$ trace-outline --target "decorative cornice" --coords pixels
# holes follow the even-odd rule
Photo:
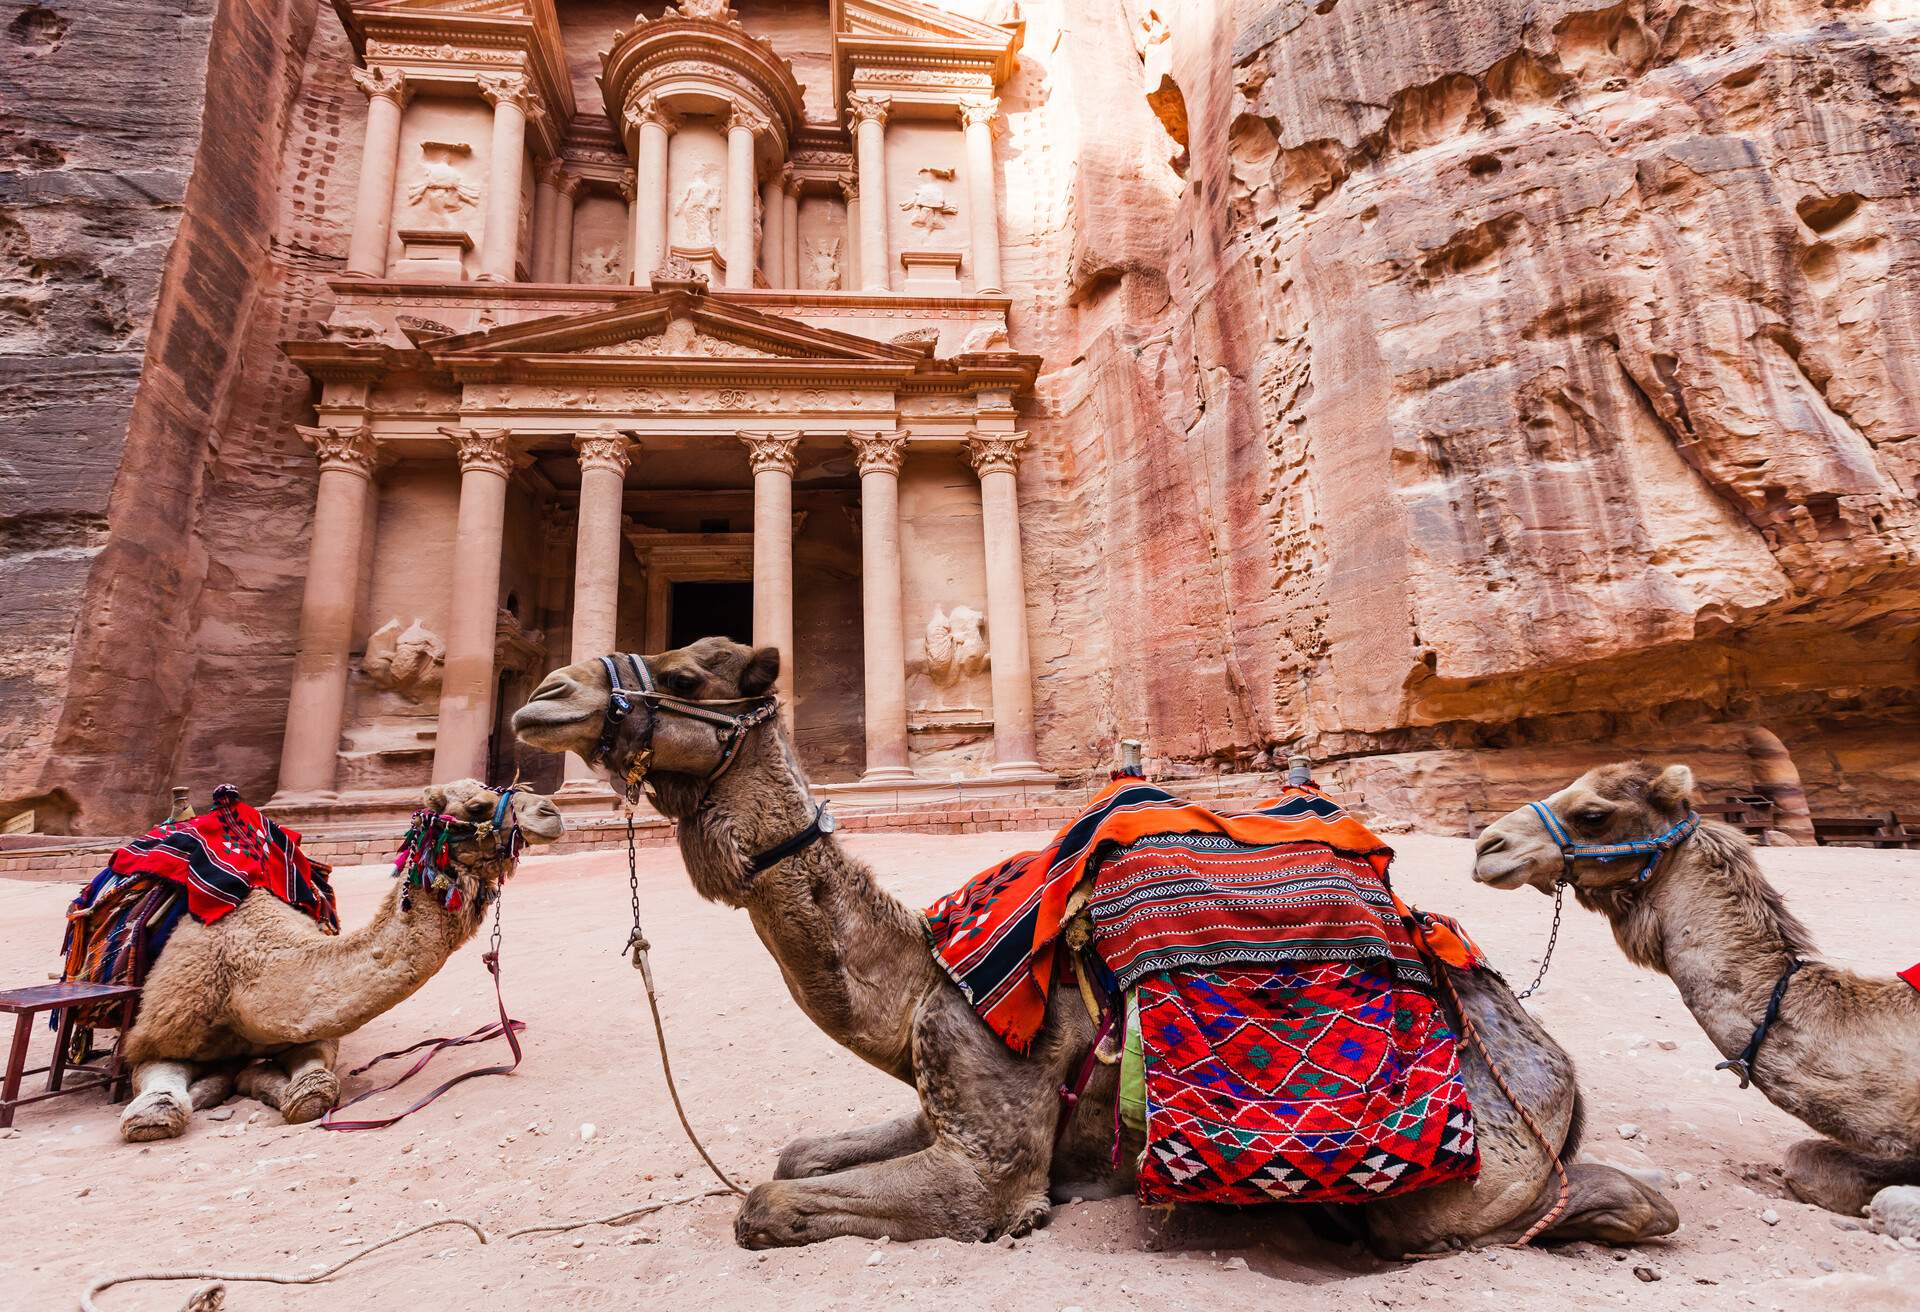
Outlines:
[[[338,471],[370,478],[378,458],[377,446],[366,424],[351,426],[294,426],[301,438],[315,452],[321,472]]]
[[[475,79],[481,94],[491,105],[510,104],[530,115],[534,106],[532,88],[528,79],[523,74],[482,74]]]
[[[992,473],[1015,473],[1027,438],[1026,433],[990,433],[977,430],[969,433],[967,440],[968,458],[978,477],[984,477]]]
[[[800,435],[798,431],[780,432],[741,432],[737,435],[748,451],[752,472],[756,475],[766,472],[778,472],[790,476],[795,472]]]
[[[727,122],[728,131],[738,128],[744,128],[755,136],[772,131],[772,121],[752,106],[735,101],[731,106]]]
[[[959,106],[959,115],[963,128],[986,126],[990,128],[999,108],[999,100],[995,98],[970,98],[961,102]]]
[[[856,455],[857,471],[862,475],[879,472],[898,475],[903,463],[909,434],[904,430],[849,433],[849,439]]]
[[[442,426],[438,429],[454,444],[462,474],[474,470],[484,470],[506,477],[511,473],[514,462],[507,443],[512,433],[507,429],[476,429]]]
[[[364,68],[354,67],[350,72],[354,82],[370,100],[377,98],[387,98],[403,109],[413,94],[413,87],[401,70],[388,67],[371,66]]]
[[[873,122],[883,125],[887,122],[891,102],[890,97],[875,93],[850,93],[847,97],[848,115],[855,129],[860,123]]]
[[[639,445],[627,434],[611,425],[603,425],[596,431],[576,434],[573,440],[581,470],[606,469],[624,475],[629,466],[631,454]]]

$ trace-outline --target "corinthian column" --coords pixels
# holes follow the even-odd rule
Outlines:
[[[668,153],[669,137],[677,125],[677,117],[656,99],[647,99],[627,109],[627,121],[634,125],[637,136],[636,196],[633,207],[630,247],[634,284],[643,287],[649,286],[653,271],[663,263],[666,257]]]
[[[788,287],[785,268],[785,204],[780,172],[775,171],[761,185],[761,208],[763,216],[760,256],[760,266],[770,288]]]
[[[346,272],[348,276],[379,278],[385,275],[402,112],[412,90],[403,74],[397,69],[371,67],[352,71],[353,80],[368,97],[368,115]]]
[[[997,220],[997,205],[993,166],[992,121],[999,108],[997,98],[964,102],[960,108],[966,152],[970,237],[975,294],[1001,291],[1000,242]]]
[[[841,267],[840,289],[850,291],[863,285],[859,279],[863,277],[859,260],[862,229],[859,189],[857,179],[851,175],[838,180],[844,198],[846,210],[846,226]]]
[[[508,430],[442,427],[458,454],[461,479],[454,548],[447,640],[432,777],[434,783],[485,775],[486,746],[493,722],[494,665],[507,486],[512,467]]]
[[[536,168],[537,185],[535,193],[533,277],[536,282],[547,283],[560,281],[555,272],[555,240],[558,234],[558,212],[561,202],[560,181],[564,174],[563,166],[559,160],[547,160]]]
[[[578,434],[574,439],[580,467],[580,496],[575,556],[571,638],[572,660],[588,660],[615,651],[622,540],[624,478],[634,444],[627,435],[607,424],[594,432]],[[567,783],[577,788],[595,786],[593,772],[583,759],[568,752],[564,767]]]
[[[1015,473],[1026,434],[974,432],[968,438],[969,458],[980,481],[986,564],[987,600],[994,721],[995,759],[992,774],[1037,772],[1040,768],[1036,758],[1028,634]]]
[[[908,764],[905,654],[898,510],[898,479],[907,443],[906,432],[884,431],[851,436],[860,474],[866,764],[863,781],[878,783],[911,780],[914,776]]]
[[[885,126],[889,108],[888,97],[857,92],[848,96],[849,112],[855,123],[858,179],[860,198],[860,270],[863,290],[886,291],[889,287],[886,195]]]
[[[320,469],[294,673],[283,742],[276,802],[330,797],[334,791],[339,741],[342,727],[352,629],[369,516],[376,449],[367,427],[296,427],[319,458]]]
[[[573,236],[578,194],[582,186],[582,178],[563,173],[557,181],[557,199],[555,209],[555,228],[551,250],[550,281],[567,285],[573,282]]]
[[[732,108],[727,129],[727,169],[725,199],[725,286],[729,288],[752,288],[755,262],[753,227],[755,196],[754,144],[756,133],[771,130],[768,120],[751,107],[735,104]]]
[[[781,190],[780,201],[783,213],[783,229],[784,237],[781,258],[785,286],[796,288],[800,287],[799,264],[799,233],[798,222],[801,182],[788,168],[781,171]]]
[[[494,108],[490,168],[480,274],[476,280],[510,282],[514,280],[521,212],[521,192],[525,155],[525,131],[532,92],[525,77],[517,74],[483,75],[477,80],[482,94]]]
[[[753,477],[754,534],[753,539],[753,639],[755,646],[775,646],[781,651],[781,667],[777,685],[791,721],[791,695],[794,684],[793,616],[792,483],[800,437],[798,431],[738,434],[749,454]]]

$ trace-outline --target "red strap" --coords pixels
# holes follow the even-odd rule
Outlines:
[[[349,1073],[356,1076],[385,1061],[425,1048],[426,1052],[400,1077],[386,1085],[366,1091],[330,1110],[320,1121],[321,1128],[336,1131],[351,1131],[384,1128],[423,1108],[460,1083],[481,1076],[512,1073],[522,1060],[522,1049],[517,1037],[518,1032],[526,1028],[526,1022],[508,1018],[501,992],[499,959],[496,953],[489,952],[482,958],[495,984],[499,1020],[461,1037],[428,1039],[402,1049],[382,1054]],[[487,1041],[505,1036],[513,1055],[512,1063],[469,1070],[447,1080],[405,1110],[384,1118],[346,1121],[333,1119],[342,1111],[366,1099],[397,1087],[417,1074],[439,1053],[448,1049]]]
[[[1106,1008],[1091,1044],[1071,1083],[1059,1087],[1061,1103],[1054,1139],[1056,1147],[1063,1138],[1075,1110],[1096,1066],[1100,1045],[1112,1029],[1117,1018],[1117,1012],[1111,1008]]]

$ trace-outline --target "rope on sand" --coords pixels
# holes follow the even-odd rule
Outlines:
[[[565,1232],[598,1225],[615,1225],[673,1206],[696,1201],[703,1198],[728,1196],[738,1191],[731,1188],[716,1188],[646,1204],[603,1217],[582,1219],[568,1222],[545,1223],[508,1232],[504,1237],[509,1239],[541,1234]]]

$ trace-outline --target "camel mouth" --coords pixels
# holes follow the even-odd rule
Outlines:
[[[515,735],[529,745],[547,750],[565,750],[565,745],[553,741],[560,735],[596,718],[602,713],[598,710],[581,710],[559,701],[535,702],[524,704],[512,717],[510,724]]]
[[[1474,865],[1473,876],[1475,882],[1502,890],[1511,890],[1524,886],[1529,882],[1527,865],[1523,862],[1502,862],[1484,859]]]

